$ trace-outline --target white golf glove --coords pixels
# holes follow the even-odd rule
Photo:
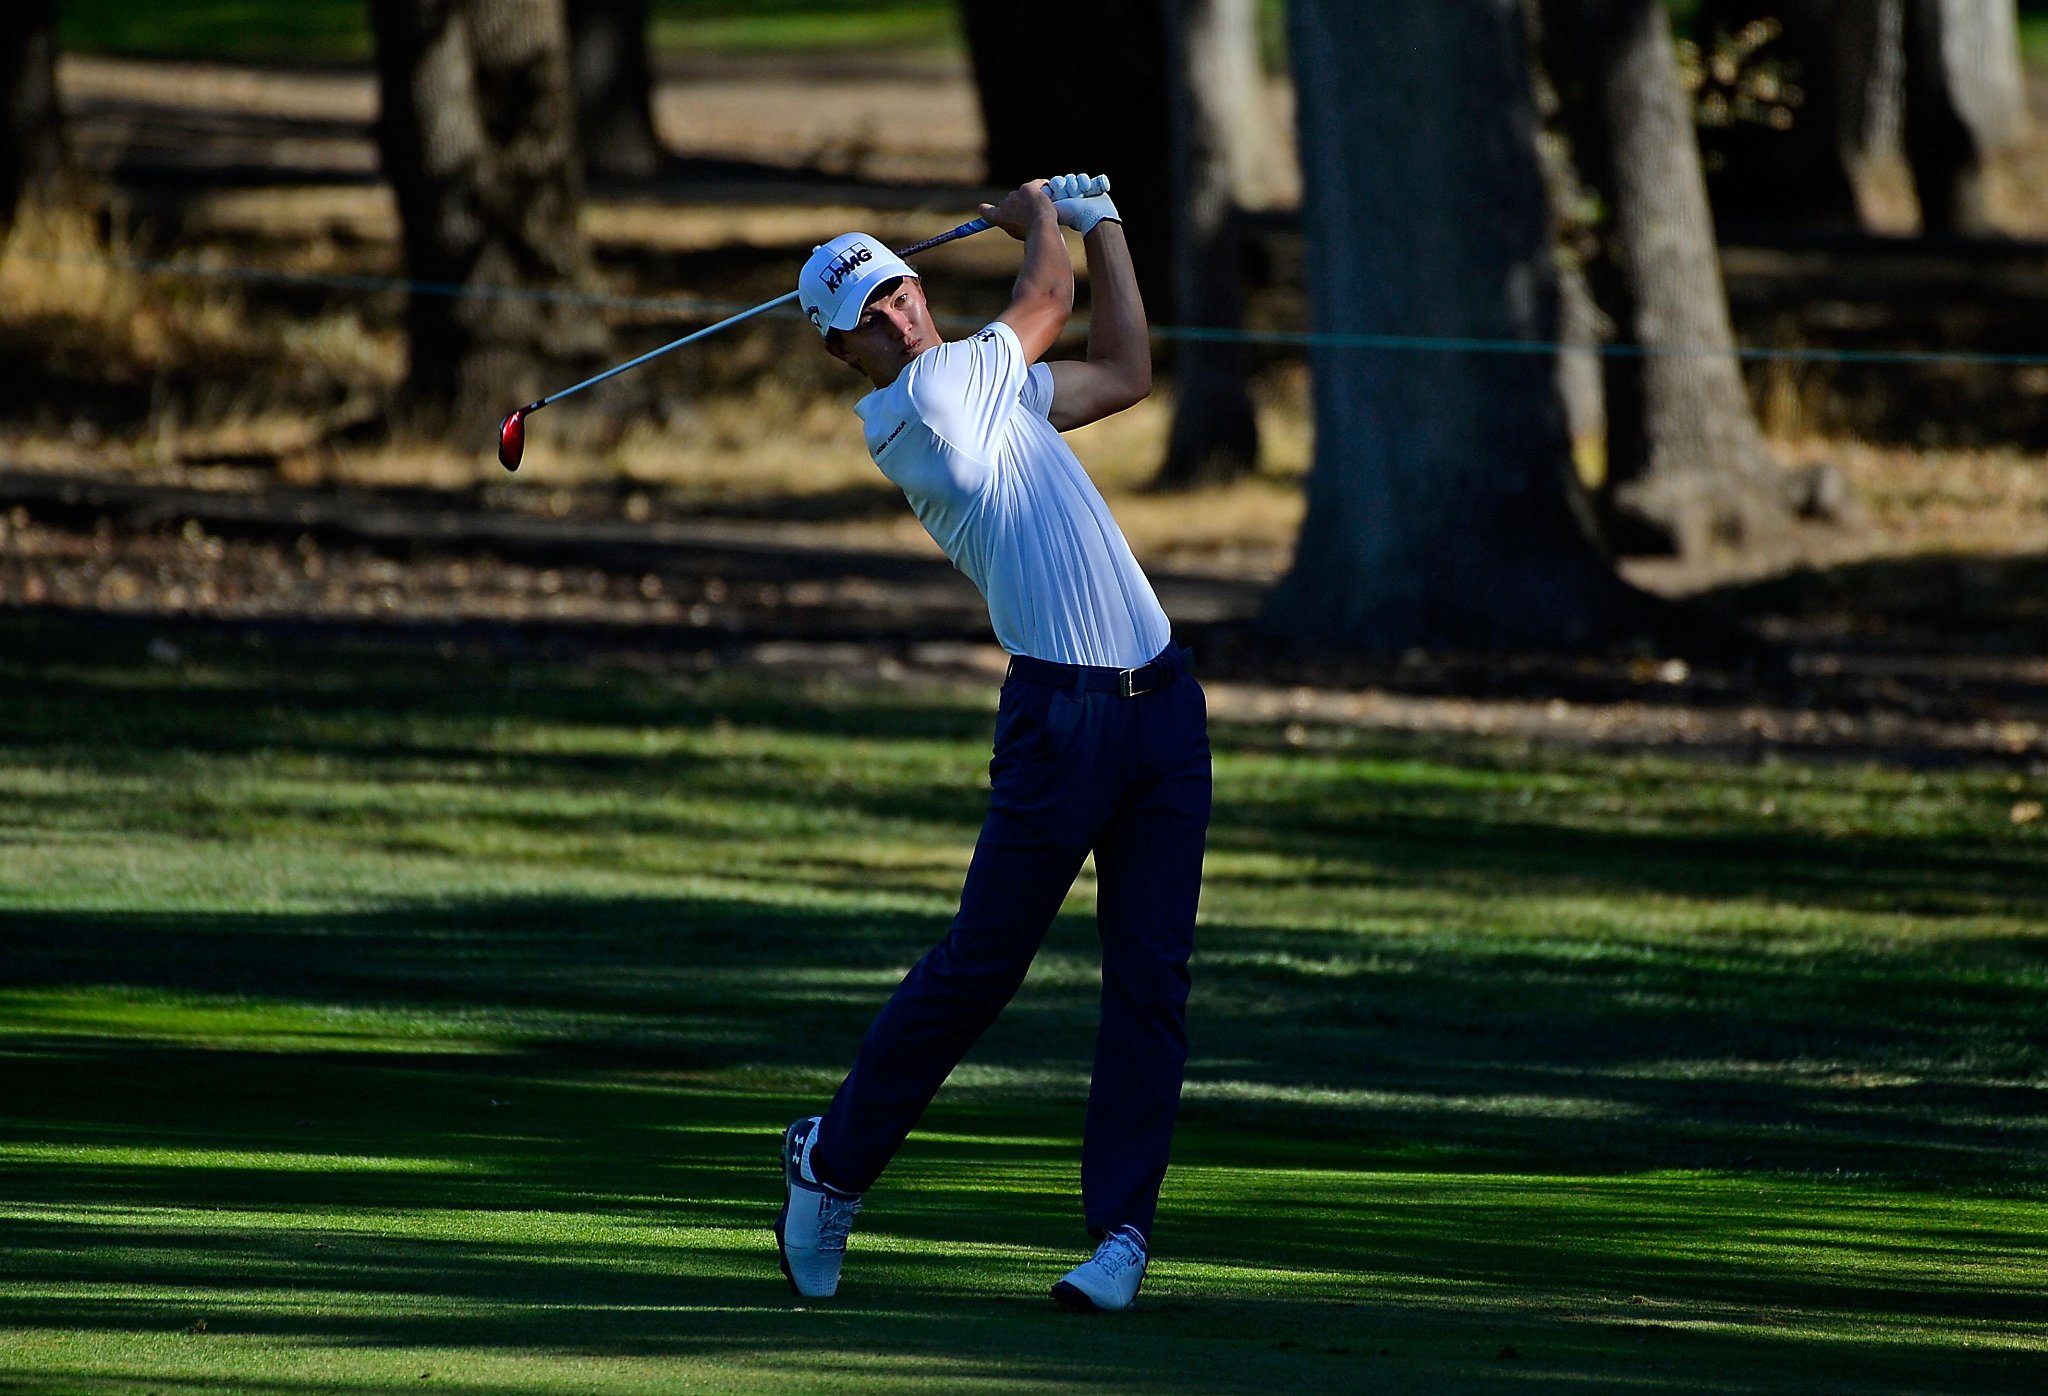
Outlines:
[[[1066,174],[1048,180],[1046,191],[1053,203],[1061,225],[1075,230],[1085,235],[1103,220],[1122,222],[1114,202],[1108,197],[1109,177],[1081,174]]]

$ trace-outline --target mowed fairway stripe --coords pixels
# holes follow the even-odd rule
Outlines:
[[[887,989],[947,922],[980,814],[990,695],[233,643],[180,634],[189,661],[170,665],[0,618],[0,1393],[38,1393],[748,1392],[1629,1393],[2041,1393],[2048,1370],[2048,1215],[2048,842],[2009,812],[2032,792],[2009,771],[1606,754],[1348,726],[1218,726],[1218,806],[1195,970],[1190,1080],[1146,1289],[1135,1312],[1099,1323],[1057,1311],[1044,1291],[1082,1253],[1078,1154],[1098,987],[1092,882],[1084,877],[1017,1000],[947,1087],[862,1214],[838,1300],[798,1303],[777,1274],[769,1238],[782,1127],[824,1103]]]

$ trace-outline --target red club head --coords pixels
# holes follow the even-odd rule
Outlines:
[[[522,407],[511,412],[501,423],[498,451],[498,457],[502,465],[509,471],[516,471],[521,463],[524,445],[524,420],[529,408]]]

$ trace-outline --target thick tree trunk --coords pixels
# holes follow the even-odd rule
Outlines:
[[[0,242],[4,242],[19,201],[42,183],[55,176],[64,165],[63,128],[55,77],[57,0],[13,0],[0,15]]]
[[[1172,185],[1169,172],[1170,114],[1164,0],[959,0],[985,125],[987,179],[999,187],[1073,171],[1110,175],[1146,306],[1155,320],[1167,321],[1178,315],[1172,276]]]
[[[1661,0],[1556,0],[1548,33],[1550,51],[1577,56],[1577,79],[1567,84],[1568,124],[1582,174],[1611,208],[1592,278],[1596,293],[1623,336],[1646,352],[1608,357],[1605,378],[1608,431],[1607,480],[1602,500],[1612,542],[1623,551],[1701,556],[1721,549],[1757,545],[1788,534],[1794,518],[1790,489],[1764,444],[1741,376],[1690,114],[1676,71],[1669,22]]]
[[[488,424],[543,391],[546,366],[561,356],[598,350],[603,332],[589,310],[512,292],[573,289],[583,280],[587,262],[578,220],[581,186],[561,0],[371,0],[382,101],[378,132],[385,173],[397,195],[408,274],[429,286],[413,293],[407,309],[409,422],[417,427]]]
[[[1313,350],[1317,451],[1295,565],[1266,610],[1270,627],[1317,644],[1396,652],[1413,646],[1509,648],[1596,646],[1635,624],[1647,602],[1622,583],[1596,545],[1573,472],[1555,366],[1545,354],[1321,348]],[[1558,332],[1553,236],[1537,154],[1537,128],[1519,0],[1381,0],[1294,0],[1289,17],[1300,104],[1311,317],[1316,332],[1549,342]]]
[[[1519,0],[1525,23],[1537,38],[1532,59],[1533,88],[1544,136],[1539,145],[1539,162],[1558,239],[1559,351],[1557,370],[1575,462],[1581,481],[1603,482],[1606,471],[1606,436],[1603,346],[1613,337],[1613,326],[1600,309],[1591,289],[1587,266],[1597,256],[1596,203],[1572,159],[1570,136],[1565,127],[1563,103],[1543,0]],[[1577,80],[1575,67],[1565,73],[1566,80]]]
[[[1907,0],[1704,0],[1699,11],[1700,44],[1709,61],[1752,24],[1775,21],[1781,32],[1743,58],[1743,76],[1733,85],[1709,72],[1706,93],[1717,113],[1700,132],[1714,210],[1723,219],[1794,223],[1813,228],[1857,230],[1864,226],[1858,194],[1874,161],[1896,153],[1903,88],[1903,15]]]
[[[1245,162],[1239,151],[1259,138],[1246,130],[1262,119],[1263,79],[1257,56],[1255,0],[1168,0],[1169,69],[1172,85],[1173,263],[1180,323],[1229,333],[1243,328],[1243,292],[1236,170]],[[1184,340],[1175,353],[1175,416],[1157,483],[1169,489],[1228,481],[1254,472],[1258,462],[1258,428],[1248,385],[1249,357],[1241,342]]]
[[[1985,183],[1987,158],[2021,138],[2027,119],[2015,0],[1908,0],[1905,142],[1926,233],[1937,235],[1980,235],[1995,231],[1987,205]]]
[[[568,7],[579,138],[586,170],[591,177],[643,177],[658,172],[667,160],[655,131],[651,103],[653,80],[647,42],[649,0],[572,0]]]

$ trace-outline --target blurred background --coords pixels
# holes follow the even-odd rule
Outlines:
[[[2048,505],[2048,352],[2037,331],[2048,296],[2048,7],[2000,0],[1553,0],[1406,19],[1278,0],[1005,5],[968,0],[647,0],[180,4],[39,0],[8,8],[6,244],[0,267],[0,604],[95,616],[577,618],[665,628],[660,644],[725,643],[732,630],[984,639],[975,597],[943,580],[917,596],[857,569],[755,563],[749,587],[667,524],[929,562],[937,553],[865,456],[848,408],[861,389],[793,316],[768,317],[537,415],[525,472],[508,478],[491,459],[496,421],[513,407],[786,288],[809,246],[854,225],[904,243],[950,226],[998,187],[1067,168],[1107,169],[1128,219],[1158,336],[1161,391],[1076,441],[1188,629],[1213,626],[1218,654],[1310,633],[1328,657],[1625,648],[1663,660],[1735,627],[1780,642],[1876,630],[2037,656]],[[925,266],[950,327],[974,327],[1003,305],[1015,254],[989,237],[932,253]],[[1375,438],[1351,413],[1463,419],[1459,382],[1500,409],[1500,440]],[[1511,160],[1442,159],[1424,136],[1468,106],[1502,123]],[[1455,484],[1456,501],[1373,510],[1333,482],[1401,473]],[[1609,601],[1614,578],[1692,608],[1679,618]],[[1527,63],[1458,67],[1486,25]],[[1506,499],[1504,533],[1470,500]]]

